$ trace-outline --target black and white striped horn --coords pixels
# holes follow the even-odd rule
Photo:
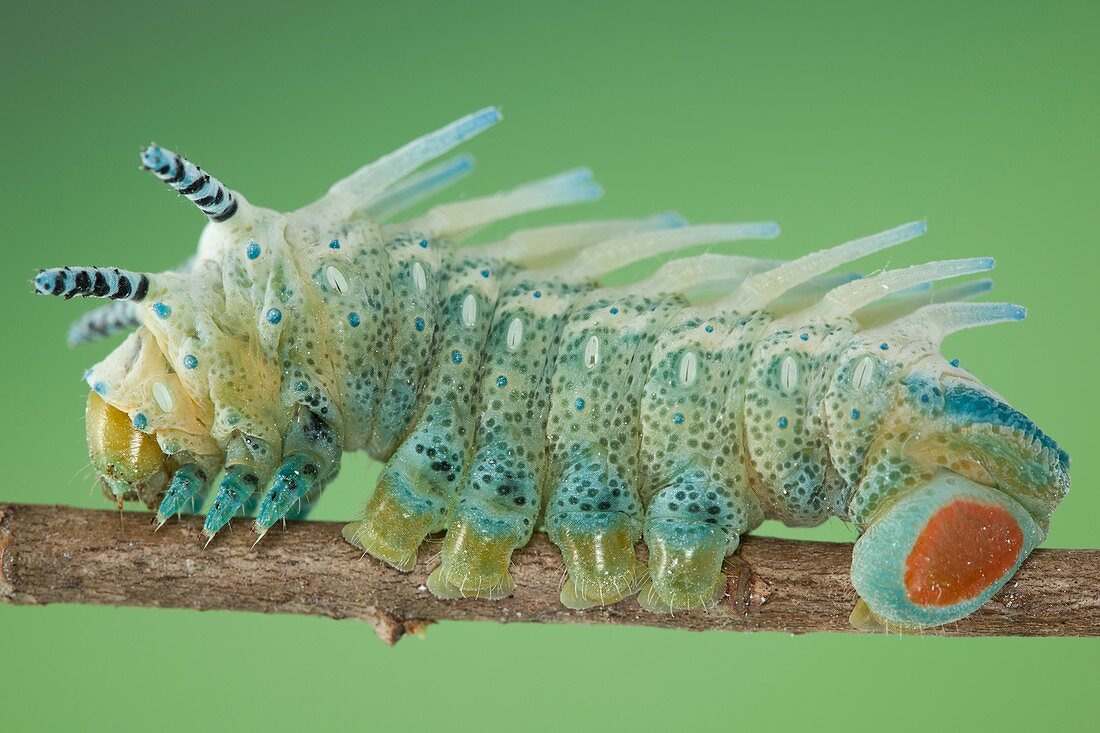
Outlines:
[[[68,299],[76,296],[104,298],[116,300],[140,301],[147,295],[150,280],[148,275],[115,268],[83,267],[63,267],[40,270],[34,280],[34,287],[37,294],[62,296]]]
[[[237,212],[238,206],[234,194],[223,184],[183,157],[154,143],[144,149],[141,154],[142,166],[190,200],[213,222],[222,222],[228,220]]]

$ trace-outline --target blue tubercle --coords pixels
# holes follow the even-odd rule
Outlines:
[[[255,242],[250,242],[246,248],[246,256],[251,260],[256,260],[260,256],[261,252],[261,247]]]
[[[267,322],[273,325],[277,324],[281,321],[282,317],[282,312],[277,308],[270,308],[266,314],[266,318]]]
[[[359,314],[354,312],[348,314],[347,318],[348,322],[353,328],[359,326],[361,322],[361,318]]]
[[[171,307],[161,302],[155,302],[151,307],[151,309],[156,316],[161,319],[166,319],[171,315],[172,311]]]
[[[183,359],[183,364],[186,369],[191,370],[195,369],[198,365],[198,358],[191,354],[186,354]]]
[[[331,249],[337,250],[341,248],[341,245],[338,239],[334,239],[328,244]]]

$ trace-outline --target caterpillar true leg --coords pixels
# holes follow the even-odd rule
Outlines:
[[[161,503],[157,510],[156,525],[158,529],[166,523],[171,517],[189,509],[193,510],[197,503],[201,503],[202,497],[214,476],[197,463],[185,463],[175,473]]]
[[[231,440],[227,450],[225,473],[206,515],[202,531],[208,542],[240,511],[244,510],[248,501],[259,488],[267,483],[275,470],[277,454],[266,442],[252,436],[238,435]]]
[[[283,461],[276,471],[273,484],[264,497],[254,523],[254,530],[262,537],[272,525],[293,510],[298,503],[332,479],[338,471],[342,452],[340,438],[323,418],[310,410],[299,407],[297,416],[284,441],[283,448]]]

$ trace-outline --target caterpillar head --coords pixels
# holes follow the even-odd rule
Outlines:
[[[136,498],[153,507],[169,489],[178,470],[185,465],[202,480],[216,473],[222,454],[211,432],[212,418],[208,400],[203,398],[197,382],[186,375],[197,367],[197,357],[187,347],[187,341],[159,326],[173,315],[167,294],[186,294],[193,311],[209,320],[226,304],[217,304],[221,291],[212,271],[204,272],[203,257],[210,259],[245,227],[261,226],[271,218],[188,161],[154,144],[142,151],[142,165],[193,202],[211,220],[200,241],[200,255],[176,271],[157,274],[138,273],[117,268],[67,267],[41,270],[33,280],[36,293],[72,298],[76,296],[105,298],[116,302],[108,308],[93,312],[73,326],[69,341],[79,343],[125,328],[140,326],[101,363],[84,372],[90,391],[85,415],[90,458],[106,494],[119,503]],[[200,316],[187,319],[185,330],[198,337]]]
[[[154,144],[141,151],[141,166],[192,202],[210,220],[200,238],[197,255],[175,271],[151,274],[101,267],[64,267],[39,271],[33,282],[38,294],[106,298],[115,302],[80,319],[70,332],[70,343],[83,343],[127,328],[139,327],[110,355],[84,375],[92,391],[88,404],[89,451],[107,493],[119,501],[137,497],[151,504],[166,493],[158,515],[175,514],[225,463],[243,459],[264,463],[274,460],[298,405],[309,405],[340,432],[338,409],[329,410],[334,378],[309,355],[323,320],[316,317],[320,299],[353,291],[361,307],[345,316],[350,329],[357,327],[371,288],[353,275],[369,271],[365,242],[379,243],[381,235],[377,222],[455,182],[471,169],[467,155],[414,174],[421,166],[499,121],[499,110],[487,108],[460,119],[385,156],[336,183],[324,197],[299,211],[284,214],[254,206],[185,158]],[[505,200],[514,213],[580,199],[593,189],[566,175],[520,190]],[[456,232],[488,224],[500,206],[473,205],[437,213]],[[283,374],[281,364],[296,365]],[[339,246],[346,235],[352,246]]]
[[[853,552],[853,581],[863,601],[852,621],[866,626],[884,623],[907,628],[937,625],[961,618],[986,602],[1045,536],[1048,518],[1069,489],[1068,456],[1030,420],[967,371],[939,356],[939,343],[946,334],[965,327],[1023,319],[1025,311],[1014,305],[982,303],[948,303],[928,306],[890,326],[859,333],[842,356],[826,398],[834,462],[851,489],[847,512],[863,533]]]

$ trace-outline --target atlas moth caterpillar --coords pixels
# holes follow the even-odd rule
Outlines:
[[[220,472],[202,527],[207,540],[256,502],[253,530],[261,537],[333,479],[344,451],[364,450],[386,464],[361,519],[346,526],[345,539],[399,570],[411,570],[426,535],[446,530],[442,553],[427,586],[439,598],[504,598],[514,589],[509,558],[542,526],[561,551],[567,574],[560,601],[575,610],[635,597],[651,613],[706,608],[721,600],[724,560],[765,517],[810,526],[836,515],[858,529],[852,568],[858,626],[929,627],[962,618],[990,599],[1045,536],[1050,515],[1069,489],[1068,455],[1035,424],[938,350],[943,337],[961,329],[1024,318],[1018,305],[969,301],[990,288],[988,279],[931,289],[932,282],[986,272],[994,262],[985,258],[938,261],[857,277],[844,273],[851,262],[923,235],[925,224],[912,223],[786,261],[710,253],[668,261],[643,280],[608,286],[604,276],[632,263],[695,246],[777,236],[772,222],[686,226],[675,214],[522,230],[494,244],[458,247],[455,243],[488,224],[527,212],[591,200],[601,193],[587,170],[569,171],[495,195],[437,206],[421,217],[394,222],[397,213],[454,183],[471,169],[471,158],[459,157],[419,172],[422,166],[499,121],[491,107],[428,134],[336,183],[322,199],[290,214],[260,208],[177,154],[153,144],[141,153],[142,166],[194,203],[209,219],[194,257],[179,269],[155,274],[89,266],[41,270],[33,282],[37,294],[108,298],[117,302],[83,316],[69,332],[74,344],[130,330],[119,348],[88,371],[87,427],[91,458],[108,496],[157,506],[156,526],[197,505]],[[639,540],[649,545],[648,566],[634,554]]]

